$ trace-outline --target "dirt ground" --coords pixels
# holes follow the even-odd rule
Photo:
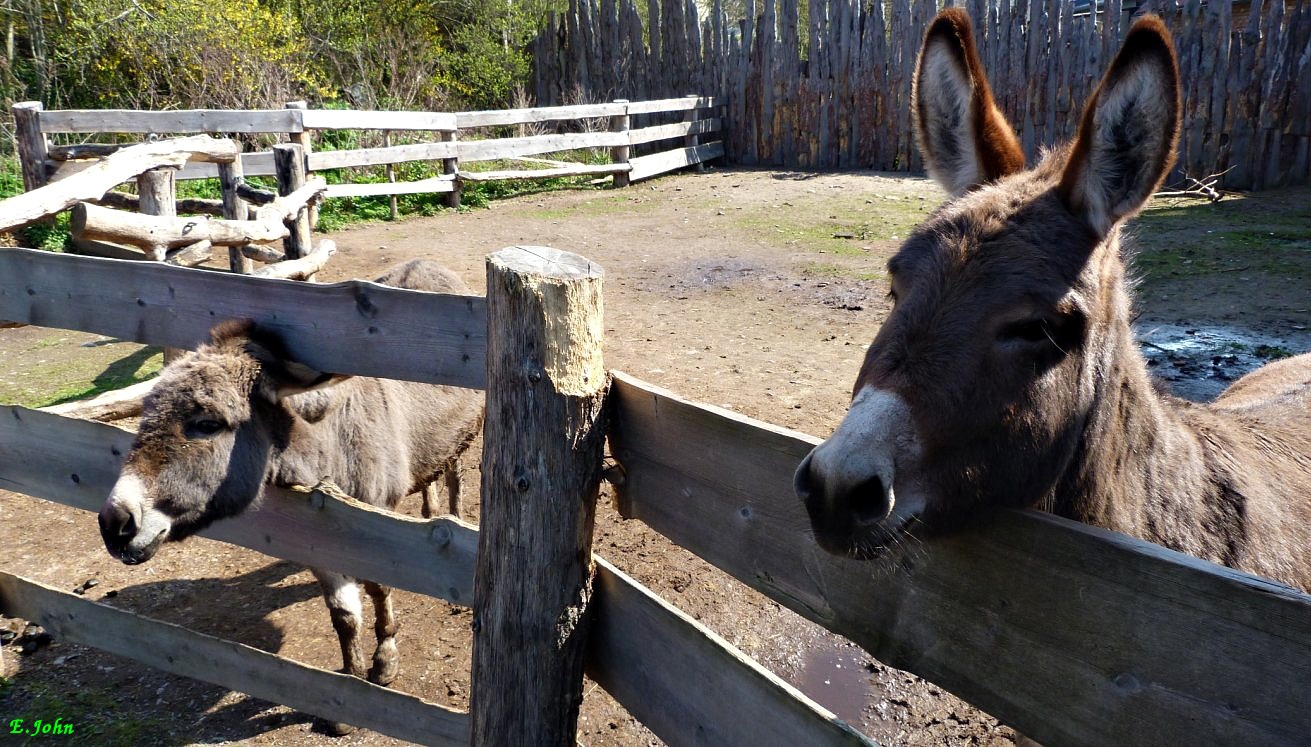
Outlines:
[[[884,263],[908,232],[944,195],[926,180],[871,174],[810,174],[710,169],[612,191],[563,191],[495,202],[490,209],[352,228],[332,235],[341,247],[323,281],[370,276],[401,260],[422,256],[443,260],[479,289],[486,254],[512,244],[547,245],[579,253],[604,266],[608,365],[692,398],[805,432],[826,436],[842,417],[862,354],[888,309]],[[1154,351],[1157,368],[1175,382],[1224,382],[1264,360],[1311,347],[1311,190],[1302,189],[1206,205],[1155,205],[1139,224],[1142,330],[1176,329],[1185,342],[1203,338],[1201,353],[1183,351],[1163,336]],[[331,625],[311,577],[298,567],[244,549],[200,539],[167,548],[147,566],[125,567],[104,553],[91,514],[0,491],[0,567],[70,591],[93,580],[86,597],[332,669],[341,666]],[[874,661],[863,652],[739,584],[636,522],[619,519],[604,494],[594,544],[599,553],[878,741],[892,745],[1009,745],[1013,732],[936,687]],[[364,730],[339,739],[322,735],[307,716],[205,684],[172,677],[88,648],[56,641],[27,655],[19,652],[28,635],[0,646],[0,725],[13,718],[65,718],[89,744],[283,744],[388,745],[398,741]],[[10,402],[68,386],[64,378],[92,379],[102,367],[130,377],[154,351],[90,335],[29,329],[0,332],[0,391]],[[397,592],[403,662],[394,688],[455,707],[468,708],[471,613],[428,598]],[[589,681],[578,737],[584,745],[657,744],[658,740]],[[465,485],[477,487],[476,454],[466,467]],[[90,352],[108,357],[82,364]],[[3,621],[20,634],[22,621]],[[417,515],[417,499],[404,506]]]

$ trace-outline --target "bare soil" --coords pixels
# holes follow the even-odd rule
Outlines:
[[[323,281],[372,276],[394,263],[414,257],[440,258],[476,288],[483,286],[484,255],[513,244],[547,245],[580,253],[606,268],[607,362],[617,368],[689,397],[802,431],[825,436],[841,419],[862,354],[888,310],[884,264],[909,229],[942,200],[942,192],[925,180],[867,173],[809,174],[714,169],[665,178],[618,191],[558,191],[493,203],[491,209],[356,227],[332,235],[341,247]],[[332,669],[340,666],[335,638],[312,578],[302,568],[244,549],[199,539],[167,548],[147,566],[123,567],[104,553],[91,514],[0,491],[0,545],[5,569],[70,591],[94,579],[86,597]],[[738,583],[646,528],[617,517],[605,493],[599,515],[595,549],[609,560],[882,743],[912,745],[1010,744],[1013,732],[931,684],[890,668]],[[1311,190],[1302,189],[1206,205],[1157,205],[1140,221],[1141,325],[1180,324],[1186,329],[1237,328],[1278,342],[1252,354],[1253,362],[1311,348]],[[19,652],[29,634],[0,648],[0,726],[15,718],[71,720],[83,743],[136,745],[209,743],[387,745],[398,741],[365,730],[339,739],[321,734],[309,716],[202,683],[166,675],[89,648],[57,641],[26,655]],[[471,613],[428,598],[398,591],[403,663],[394,687],[436,702],[468,708]],[[118,351],[91,366],[136,371],[155,351],[74,332],[0,330],[0,382],[12,403],[98,376],[81,369],[89,351]],[[579,728],[579,743],[590,745],[656,744],[658,740],[589,681]],[[1185,359],[1196,370],[1185,372],[1166,354],[1158,365],[1178,380],[1232,377],[1242,371],[1205,365],[1219,350]],[[465,484],[477,489],[477,453],[466,463]],[[5,625],[21,634],[23,621],[4,620]],[[417,498],[403,505],[417,515]]]

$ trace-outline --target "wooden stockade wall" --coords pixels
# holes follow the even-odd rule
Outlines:
[[[704,20],[691,0],[646,0],[650,27],[644,27],[634,0],[571,0],[571,8],[534,42],[535,94],[542,105],[581,98],[657,98],[695,89],[725,101],[725,145],[729,162],[794,168],[920,171],[908,110],[912,75],[924,29],[941,4],[935,0],[811,0],[807,17],[799,17],[798,0],[746,0],[745,19],[729,17],[718,0]],[[1141,2],[1134,10],[1160,12],[1175,36],[1184,87],[1183,132],[1175,178],[1227,172],[1220,184],[1233,189],[1257,189],[1311,182],[1311,3],[1288,0],[1242,2],[1189,0],[1180,7],[1173,2]],[[962,3],[970,12],[993,90],[1032,160],[1042,147],[1071,138],[1081,109],[1132,21],[1123,0],[1104,0],[1105,12],[1076,14],[1073,0],[972,0]]]

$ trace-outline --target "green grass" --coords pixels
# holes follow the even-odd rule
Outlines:
[[[41,407],[79,400],[132,385],[156,376],[162,367],[162,351],[157,347],[143,347],[108,363],[98,363],[88,358],[85,351],[67,351],[53,360],[44,360],[29,355],[38,351],[57,350],[65,341],[53,334],[20,351],[13,351],[12,355],[33,359],[23,361],[21,378],[13,381],[0,381],[0,401],[30,407]]]
[[[1278,191],[1243,197],[1229,197],[1217,203],[1169,203],[1152,205],[1130,223],[1129,233],[1136,237],[1135,266],[1149,283],[1173,276],[1202,276],[1226,273],[1262,273],[1311,281],[1311,200],[1282,198]]]
[[[806,250],[841,255],[862,255],[869,249],[861,243],[902,240],[930,213],[934,206],[931,202],[912,197],[890,198],[885,196],[859,194],[798,202],[782,207],[762,206],[746,211],[734,219],[735,226],[768,242],[798,247]]]
[[[57,689],[45,682],[11,683],[0,692],[6,703],[17,707],[6,707],[3,729],[8,734],[10,719],[21,718],[28,727],[38,720],[53,722],[58,719],[73,726],[74,734],[67,736],[52,735],[20,737],[13,743],[23,745],[68,744],[92,744],[105,747],[133,747],[137,745],[165,743],[174,740],[164,720],[128,711],[117,692],[104,688]]]

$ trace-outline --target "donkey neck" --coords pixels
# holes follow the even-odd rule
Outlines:
[[[1198,424],[1210,417],[1204,408],[1159,392],[1153,382],[1128,322],[1128,297],[1118,277],[1111,302],[1117,306],[1100,332],[1102,339],[1092,339],[1092,352],[1084,373],[1092,378],[1094,395],[1075,458],[1057,485],[1051,504],[1056,514],[1144,539],[1220,563],[1232,560],[1235,533],[1241,531],[1240,522],[1233,522],[1231,499],[1212,471],[1214,445],[1199,435]]]

